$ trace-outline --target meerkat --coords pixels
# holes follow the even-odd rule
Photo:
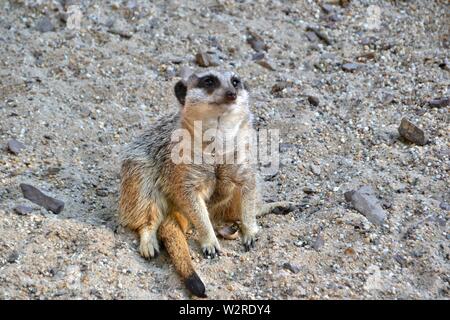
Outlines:
[[[212,222],[221,221],[239,221],[242,242],[246,251],[254,247],[258,230],[256,215],[262,211],[257,179],[257,171],[254,164],[244,161],[240,163],[175,163],[171,154],[176,143],[172,138],[174,132],[180,128],[196,138],[194,134],[196,121],[202,121],[201,134],[210,128],[229,131],[233,137],[247,136],[253,128],[252,119],[248,99],[248,92],[242,80],[234,72],[209,70],[204,72],[192,73],[176,83],[174,93],[181,107],[176,113],[159,121],[125,149],[122,160],[119,216],[121,224],[137,232],[140,238],[139,251],[144,258],[151,258],[157,255],[160,249],[158,237],[162,242],[190,293],[200,297],[205,297],[205,286],[193,268],[185,233],[190,222],[198,232],[200,247],[205,257],[213,258],[220,253],[220,245],[215,233]],[[200,150],[204,151],[206,147],[202,141]],[[280,203],[267,207],[265,212]]]

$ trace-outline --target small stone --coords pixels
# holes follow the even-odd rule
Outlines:
[[[272,71],[275,71],[275,69],[270,62],[266,59],[262,59],[260,60],[254,61],[258,64],[263,67]]]
[[[260,60],[265,58],[265,53],[263,52],[256,52],[256,53],[252,55],[252,59],[253,61]]]
[[[283,264],[283,268],[288,270],[295,274],[299,272],[300,272],[300,267],[296,265],[289,262],[287,262]]]
[[[197,64],[202,67],[208,67],[217,66],[221,63],[220,62],[217,56],[206,52],[198,52],[195,57],[196,61]]]
[[[368,220],[377,225],[382,225],[387,216],[386,212],[382,208],[377,199],[372,188],[369,186],[364,186],[356,191],[349,191],[344,194],[346,200],[351,202],[354,208],[359,212],[365,216]]]
[[[281,92],[285,89],[292,86],[292,83],[287,82],[285,81],[281,81],[283,82],[278,82],[272,86],[271,91],[272,94],[276,94]]]
[[[17,261],[19,257],[19,253],[15,250],[11,252],[7,258],[7,262],[9,263],[13,263],[17,262]]]
[[[404,138],[409,141],[418,145],[422,146],[426,144],[428,140],[428,138],[424,131],[418,127],[406,118],[403,118],[400,125],[398,129],[399,134]]]
[[[256,51],[258,52],[263,51],[268,51],[269,48],[267,44],[266,45],[262,37],[256,33],[248,29],[247,43]]]
[[[314,250],[319,251],[320,251],[320,250],[324,245],[324,240],[320,233],[316,238],[312,246]]]
[[[124,21],[120,20],[111,20],[113,21],[109,22],[109,27],[108,31],[113,34],[118,35],[123,38],[128,39],[132,38],[132,33],[129,28],[128,24]]]
[[[306,29],[307,32],[311,32],[315,33],[317,37],[321,40],[327,45],[331,45],[332,43],[332,42],[326,34],[321,31],[317,28],[312,26],[308,26]]]
[[[313,174],[317,176],[320,176],[321,172],[321,171],[320,167],[317,166],[313,164],[310,164],[310,169]]]
[[[19,215],[26,215],[33,211],[33,208],[32,208],[28,206],[23,205],[19,205],[14,208],[14,212],[15,212]]]
[[[20,184],[20,187],[25,198],[31,201],[36,204],[41,206],[51,211],[56,214],[59,214],[64,208],[64,202],[46,195],[36,188],[30,185],[26,184]]]
[[[96,195],[100,196],[101,197],[106,197],[108,194],[108,189],[106,188],[97,188],[96,191]]]
[[[393,257],[395,261],[399,263],[401,267],[405,267],[407,263],[407,262],[406,258],[399,254],[395,254],[397,255],[393,255],[395,256]]]
[[[285,215],[289,213],[294,211],[296,208],[296,206],[290,204],[286,206],[280,206],[273,208],[271,212],[274,214],[279,215]]]
[[[320,104],[320,100],[317,97],[313,96],[308,96],[308,98],[307,98],[309,103],[313,106],[318,106]]]
[[[391,93],[387,93],[383,95],[382,100],[382,104],[384,105],[388,105],[395,101],[395,99],[394,95],[390,94]]]
[[[444,98],[434,99],[429,101],[428,104],[431,107],[437,108],[441,108],[446,107],[450,105],[450,97],[446,97]]]
[[[344,250],[344,254],[347,255],[353,255],[355,254],[355,250],[354,249],[350,247],[351,248],[347,248]]]
[[[320,40],[318,36],[317,36],[315,32],[311,31],[307,31],[305,34],[307,38],[309,41],[314,43],[319,41]]]
[[[303,192],[307,194],[312,194],[317,192],[317,191],[314,187],[310,186],[306,186],[303,188]]]
[[[42,17],[36,24],[36,30],[37,30],[43,33],[48,32],[54,31],[55,29],[55,28],[51,21],[48,17]]]
[[[9,152],[15,155],[18,155],[23,148],[25,148],[25,145],[17,140],[16,139],[12,139],[8,141],[7,146]]]
[[[342,65],[342,69],[346,72],[353,72],[358,70],[359,68],[360,70],[361,65],[354,63],[346,63]]]

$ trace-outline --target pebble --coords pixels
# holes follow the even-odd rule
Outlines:
[[[14,208],[14,212],[15,212],[19,215],[26,215],[33,211],[33,208],[32,208],[28,206],[23,205],[19,205]]]
[[[446,107],[450,105],[450,97],[446,97],[444,98],[434,99],[429,101],[428,104],[431,107],[437,108],[441,108]]]
[[[342,69],[346,72],[352,72],[356,71],[361,68],[361,66],[360,64],[352,63],[346,63],[342,65]]]
[[[425,145],[428,141],[428,137],[426,133],[420,128],[414,124],[406,118],[403,118],[400,125],[398,129],[400,136],[411,142],[421,146]]]
[[[349,191],[344,194],[346,201],[351,202],[354,208],[359,212],[365,216],[368,220],[377,225],[382,225],[387,216],[385,211],[382,208],[374,194],[372,187],[368,186],[364,186],[356,191]]]
[[[106,197],[108,194],[108,189],[106,188],[97,188],[96,191],[96,195],[100,196],[101,197]]]
[[[275,71],[275,69],[273,65],[266,59],[262,59],[254,61],[261,66],[269,70],[274,71]]]
[[[440,204],[440,208],[444,210],[450,211],[450,204],[449,204],[445,202],[441,202]]]
[[[31,201],[36,204],[41,206],[51,211],[56,214],[59,214],[64,208],[64,202],[46,195],[38,189],[30,185],[21,183],[20,187],[25,198]]]
[[[53,24],[49,18],[47,17],[42,17],[36,24],[36,29],[42,33],[50,32],[55,30],[55,28]]]
[[[320,104],[320,100],[317,97],[313,96],[308,96],[307,98],[309,103],[313,106],[318,106]]]
[[[311,32],[315,33],[315,35],[327,45],[331,45],[332,43],[332,42],[328,36],[318,28],[312,26],[308,26],[306,29],[307,32]]]
[[[283,268],[288,270],[295,274],[300,272],[300,267],[296,265],[289,262],[287,262],[283,264]]]
[[[25,148],[25,145],[19,141],[15,139],[8,140],[7,147],[9,151],[9,152],[15,155],[18,155],[23,148]]]
[[[218,230],[219,235],[228,240],[233,240],[238,238],[238,233],[239,227],[235,224],[231,225],[229,225],[222,228]]]
[[[217,66],[221,63],[216,55],[205,52],[198,52],[195,57],[196,61],[197,64],[202,67],[210,67]]]
[[[311,172],[317,176],[320,176],[321,172],[321,171],[320,167],[317,166],[313,164],[310,164],[310,168]]]
[[[324,240],[321,234],[318,234],[312,246],[314,250],[319,251],[320,251],[320,250],[324,245]]]
[[[11,252],[7,258],[7,262],[9,263],[13,263],[17,262],[17,261],[19,257],[19,253],[15,250]]]
[[[258,52],[263,51],[267,51],[269,48],[267,44],[266,44],[261,36],[254,32],[249,29],[246,31],[248,31],[247,42],[253,49],[254,50]]]

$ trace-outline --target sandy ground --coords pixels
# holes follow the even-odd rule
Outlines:
[[[297,210],[286,215],[271,214],[258,219],[261,229],[255,250],[245,254],[239,241],[220,240],[225,254],[214,261],[201,258],[194,233],[189,239],[193,259],[210,298],[237,299],[418,299],[448,299],[450,287],[449,182],[449,106],[431,107],[427,101],[449,96],[449,7],[446,1],[351,1],[348,6],[335,5],[319,6],[330,1],[201,1],[103,1],[0,1],[0,185],[0,299],[189,299],[165,252],[151,262],[139,257],[136,236],[116,225],[120,150],[150,124],[178,109],[172,89],[183,66],[196,67],[195,54],[200,51],[211,51],[222,68],[236,70],[251,88],[252,106],[258,128],[280,128],[280,168],[276,175],[263,177],[262,193],[266,201],[289,200],[300,204]],[[344,193],[370,184],[388,216],[383,225],[374,225],[344,200]],[[27,183],[66,203],[63,211],[57,215],[25,199],[18,184]],[[428,133],[429,142],[422,147],[400,138],[397,129],[404,116]],[[249,29],[262,37],[268,48],[264,58],[273,71],[254,61],[256,52],[247,41]],[[16,155],[8,151],[7,144],[13,138],[26,146]],[[20,204],[33,208],[29,214],[19,215],[13,209]],[[79,29],[75,15],[79,10],[81,17]],[[311,28],[320,28],[319,36]]]

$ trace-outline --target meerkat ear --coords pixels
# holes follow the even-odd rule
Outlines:
[[[187,92],[187,87],[184,82],[184,81],[181,80],[177,82],[174,88],[175,95],[182,106],[183,105],[184,105]]]

